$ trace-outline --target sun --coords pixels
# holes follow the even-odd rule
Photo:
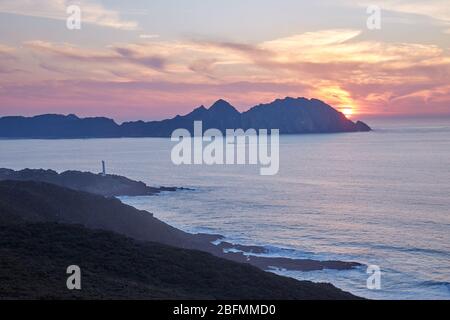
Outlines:
[[[351,117],[354,113],[352,108],[350,107],[346,107],[342,109],[341,112],[347,117]]]

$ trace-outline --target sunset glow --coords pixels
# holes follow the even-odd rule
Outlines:
[[[106,115],[120,120],[137,119],[159,119],[187,112],[198,105],[208,105],[220,98],[226,99],[242,111],[256,104],[288,96],[320,99],[339,109],[339,106],[358,105],[357,115],[450,115],[450,14],[445,6],[439,11],[441,2],[432,0],[434,11],[423,10],[431,1],[424,2],[420,9],[398,5],[396,1],[380,1],[384,18],[381,30],[368,30],[365,24],[366,14],[364,5],[353,5],[346,1],[318,1],[313,4],[301,1],[239,1],[206,3],[195,0],[184,6],[173,0],[137,1],[132,3],[109,1],[79,1],[85,17],[81,30],[66,30],[66,0],[44,0],[35,9],[26,1],[0,1],[1,33],[0,48],[0,114],[75,113],[81,115]],[[348,118],[357,112],[352,108],[345,108],[344,113]],[[338,24],[333,15],[341,17]],[[334,10],[324,10],[325,4]],[[275,14],[281,6],[283,13]]]
[[[334,319],[340,306],[320,308],[323,300],[345,301],[344,314],[354,313],[347,301],[450,301],[450,0],[45,0],[0,0],[0,300],[92,300],[143,301],[144,312],[156,319],[289,319],[288,314],[300,317],[329,310]]]
[[[349,108],[344,108],[343,110],[342,108],[342,113],[348,118],[350,118],[354,113],[353,114],[353,109]]]

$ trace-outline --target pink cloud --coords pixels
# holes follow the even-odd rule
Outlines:
[[[45,112],[66,113],[76,113],[82,115],[106,115],[121,119],[158,119],[184,113],[201,104],[207,105],[220,98],[227,99],[242,110],[259,103],[286,96],[302,96],[319,98],[338,108],[350,108],[358,114],[389,114],[450,113],[450,58],[447,51],[433,45],[406,43],[389,43],[361,41],[354,40],[359,31],[338,29],[296,35],[252,45],[227,42],[165,41],[158,39],[147,42],[115,44],[102,48],[87,48],[66,44],[58,44],[41,41],[28,41],[21,50],[0,45],[0,72],[9,75],[0,80],[1,103],[0,110],[1,114],[33,114]]]

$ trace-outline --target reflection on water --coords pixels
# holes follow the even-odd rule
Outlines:
[[[184,230],[219,233],[238,243],[267,245],[271,255],[355,260],[363,263],[379,265],[383,271],[381,292],[369,291],[365,288],[367,276],[364,269],[340,272],[326,271],[306,273],[279,271],[296,278],[331,282],[354,293],[373,298],[450,298],[450,182],[450,123],[383,123],[373,125],[377,131],[370,133],[282,136],[280,142],[280,170],[277,176],[259,176],[259,166],[230,166],[226,167],[190,166],[174,166],[170,160],[171,142],[167,139],[140,139],[38,140],[0,141],[0,166],[16,169],[44,167],[60,171],[71,169],[99,172],[101,168],[100,160],[106,160],[109,173],[124,175],[154,185],[191,187],[196,190],[164,194],[156,197],[127,198],[122,201],[153,212],[158,217]]]

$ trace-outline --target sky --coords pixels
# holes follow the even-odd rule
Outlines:
[[[450,0],[389,0],[381,1],[319,0],[313,1],[291,0],[83,0],[77,1],[55,0],[0,0],[0,115],[33,115],[46,113],[75,114],[82,116],[107,116],[120,121],[161,119],[187,113],[200,105],[208,106],[220,98],[225,99],[242,111],[258,104],[289,96],[320,99],[352,117],[377,116],[450,116]],[[81,11],[81,29],[68,29],[67,24],[67,7],[77,5]],[[368,28],[367,20],[374,18],[373,11],[367,12],[369,5],[380,9],[380,28]]]

